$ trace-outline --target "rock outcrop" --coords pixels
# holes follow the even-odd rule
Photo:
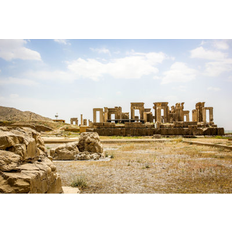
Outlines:
[[[78,142],[66,143],[68,144],[61,145],[56,148],[50,150],[50,154],[53,159],[56,160],[91,160],[89,159],[97,160],[104,157],[103,150],[100,140],[99,136],[96,132],[90,133],[92,132],[82,132]]]
[[[41,138],[39,133],[34,130],[30,128],[16,128],[12,129],[5,127],[0,127],[0,193],[61,193],[63,192],[61,184],[61,180],[59,175],[56,171],[56,167],[52,162],[47,156],[45,152],[45,148],[43,140]]]

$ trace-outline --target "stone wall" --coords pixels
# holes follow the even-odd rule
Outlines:
[[[177,122],[165,124],[160,124],[159,128],[155,128],[153,123],[149,124],[150,123],[143,124],[139,122],[125,122],[125,124],[119,126],[115,124],[109,123],[94,123],[92,128],[87,129],[88,132],[97,132],[101,136],[153,136],[153,134],[172,135],[224,135],[224,128],[220,128],[214,127],[205,127],[210,125],[201,124],[194,122]]]
[[[168,135],[224,135],[224,128],[162,128],[158,130],[158,129],[155,130],[155,134]]]
[[[154,133],[154,124],[143,124],[140,122],[125,122],[125,124],[123,125],[118,126],[118,125],[111,123],[93,123],[93,128],[90,128],[86,130],[89,132],[93,131],[98,133],[101,136],[152,136]]]

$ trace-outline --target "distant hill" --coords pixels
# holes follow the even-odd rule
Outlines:
[[[0,106],[0,121],[12,121],[16,122],[29,121],[52,121],[52,119],[45,117],[42,116],[38,114],[28,111],[21,111],[17,109],[13,108]]]

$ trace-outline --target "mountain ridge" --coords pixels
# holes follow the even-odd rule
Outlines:
[[[30,111],[22,111],[15,108],[11,107],[0,106],[0,121],[13,121],[17,122],[28,121],[52,121],[52,119],[40,115]]]

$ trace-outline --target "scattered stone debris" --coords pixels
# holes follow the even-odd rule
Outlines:
[[[61,145],[56,148],[51,149],[50,152],[51,157],[55,160],[98,160],[105,157],[103,152],[103,148],[98,133],[94,132],[83,132],[81,134],[78,142],[73,142],[62,145]]]

